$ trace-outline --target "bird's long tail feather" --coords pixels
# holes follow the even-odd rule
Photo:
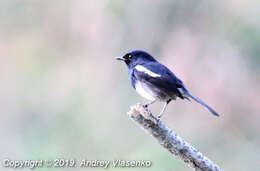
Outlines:
[[[203,106],[213,114],[213,115],[218,116],[220,115],[216,112],[210,107],[197,97],[193,95],[188,91],[186,89],[185,93],[186,95],[194,100]]]

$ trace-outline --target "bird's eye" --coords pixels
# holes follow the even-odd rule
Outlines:
[[[130,53],[128,56],[129,61],[130,60],[132,59],[132,55]]]

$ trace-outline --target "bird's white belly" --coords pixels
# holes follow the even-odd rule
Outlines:
[[[156,99],[155,97],[157,96],[155,95],[154,94],[151,89],[146,86],[139,81],[136,81],[135,88],[138,93],[145,98],[152,101]]]

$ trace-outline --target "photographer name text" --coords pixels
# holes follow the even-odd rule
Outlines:
[[[79,160],[73,159],[66,159],[58,158],[60,159],[42,160],[20,160],[4,159],[2,162],[2,166],[6,168],[11,168],[18,169],[29,168],[31,169],[48,167],[47,168],[53,167],[54,168],[71,168],[75,167],[96,168],[101,168],[106,169],[110,167],[119,168],[132,168],[130,167],[137,168],[144,168],[151,167],[152,163],[151,161],[147,160],[121,160],[117,159],[113,160],[93,160],[83,159]]]

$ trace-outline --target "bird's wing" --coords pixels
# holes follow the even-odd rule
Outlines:
[[[163,65],[159,63],[147,63],[138,66],[138,64],[132,71],[132,77],[134,81],[138,80],[144,83],[168,93],[179,97],[183,99],[189,99],[189,97],[193,99],[197,102],[204,106],[207,109],[213,114],[217,116],[219,116],[219,114],[206,104],[197,97],[191,94],[185,87],[181,80],[176,77],[168,68]]]
[[[184,98],[178,88],[183,88],[185,89],[181,80],[176,77],[167,67],[159,63],[155,62],[150,62],[152,63],[147,63],[140,65],[135,66],[132,73],[132,77],[151,86],[161,90],[164,92],[168,92],[170,94],[175,95],[181,98]]]

